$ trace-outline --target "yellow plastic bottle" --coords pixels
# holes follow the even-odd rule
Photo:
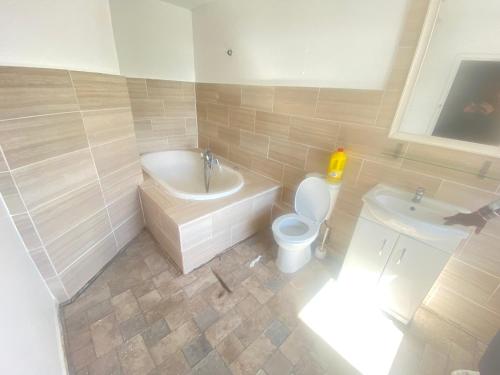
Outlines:
[[[342,179],[345,166],[347,159],[346,155],[343,148],[338,148],[336,152],[332,153],[331,155],[327,172],[327,181],[330,183],[339,183]]]

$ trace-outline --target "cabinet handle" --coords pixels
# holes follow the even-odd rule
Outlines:
[[[400,256],[396,264],[399,265],[402,261],[406,253],[407,249],[405,247],[402,251]]]
[[[387,239],[384,239],[378,253],[379,256],[382,256],[383,252],[384,249],[387,242]]]

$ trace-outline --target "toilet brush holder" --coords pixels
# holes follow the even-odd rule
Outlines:
[[[324,232],[323,238],[321,242],[315,249],[314,253],[316,258],[320,259],[324,259],[326,256],[327,250],[326,252],[325,245],[326,241],[328,237],[330,231],[330,227],[325,223],[326,228]]]

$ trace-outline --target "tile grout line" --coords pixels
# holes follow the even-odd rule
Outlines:
[[[21,236],[25,249],[29,257],[35,266],[36,269],[39,274],[56,301],[57,299],[52,290],[49,286],[46,280],[56,277],[65,294],[68,299],[69,295],[65,287],[59,277],[57,273],[54,265],[42,240],[37,227],[36,226],[30,212],[27,207],[23,197],[22,196],[19,188],[11,172],[8,160],[7,160],[2,148],[0,145],[0,152],[3,158],[11,177],[16,190],[30,220],[30,222],[40,243],[42,246],[41,248],[46,256],[50,266],[54,274],[55,275],[49,278],[45,278],[42,274],[39,267],[31,256],[24,241]],[[20,235],[19,229],[17,227],[14,222],[17,231]],[[10,217],[10,211],[9,214]]]
[[[97,180],[101,194],[101,196],[106,212],[114,239],[115,243],[116,249],[118,249],[118,243],[115,232],[114,232],[110,215],[104,199],[104,194],[99,174],[93,153],[91,148],[87,130],[85,125],[81,111],[80,112],[80,117],[83,125],[86,138],[90,154],[91,159],[94,166],[95,171],[97,178]],[[76,90],[71,72],[72,71],[68,71],[70,79],[78,104],[81,110],[81,105]],[[128,95],[128,88],[127,93]]]

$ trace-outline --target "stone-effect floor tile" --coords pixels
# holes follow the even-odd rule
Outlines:
[[[235,335],[231,332],[224,340],[218,344],[216,348],[218,352],[226,364],[230,365],[239,355],[244,349],[243,345]]]
[[[204,331],[219,319],[220,315],[210,306],[207,306],[207,307],[198,313],[194,316],[194,319],[199,328],[202,332]]]
[[[150,310],[159,303],[162,299],[162,297],[157,290],[153,290],[138,298],[138,302],[140,307],[142,311],[146,312]]]
[[[236,307],[236,311],[243,317],[250,317],[254,312],[260,308],[260,304],[254,296],[250,294],[245,298],[238,303]]]
[[[215,350],[210,353],[201,361],[193,368],[192,373],[194,375],[231,375],[230,371],[224,362],[220,357],[218,353]]]
[[[147,375],[182,375],[186,374],[191,370],[183,355],[181,351],[178,351],[173,354],[169,356],[165,359],[163,363],[150,373]]]
[[[109,314],[104,318],[99,320],[91,325],[91,333],[96,355],[99,357],[108,352],[114,348],[120,345],[123,341],[119,328],[118,324],[115,318],[114,314]]]
[[[127,291],[115,296],[111,299],[111,303],[114,308],[117,320],[120,322],[127,320],[140,312],[139,306],[131,290],[127,290]]]
[[[118,354],[123,373],[126,375],[141,375],[148,374],[155,367],[153,362],[141,336],[139,334],[121,346],[118,350]]]
[[[113,351],[110,352],[99,358],[94,362],[88,366],[89,375],[115,375],[120,374],[121,369],[117,354]]]
[[[146,322],[142,314],[137,314],[131,318],[121,323],[120,324],[120,329],[123,337],[125,341],[136,335],[140,333],[147,328]]]
[[[157,343],[171,332],[171,331],[164,319],[160,319],[148,327],[142,334],[142,336],[147,347],[151,347]]]
[[[212,351],[212,347],[203,334],[194,339],[185,346],[182,350],[187,361],[190,366],[193,367],[210,352]]]
[[[257,339],[246,349],[239,356],[236,361],[234,361],[230,367],[232,371],[235,375],[248,374],[254,374],[261,368],[262,368],[267,361],[272,355],[276,349],[269,339],[263,335]]]
[[[290,333],[289,329],[284,323],[279,320],[274,319],[268,327],[265,332],[265,334],[271,341],[275,346],[279,347],[286,339]]]
[[[269,359],[264,365],[264,369],[268,375],[286,375],[291,373],[293,366],[289,360],[278,350],[277,350]]]
[[[153,359],[156,364],[159,365],[168,357],[177,351],[182,349],[183,346],[199,334],[196,324],[192,321],[189,321],[159,341],[154,345],[150,347],[150,352]]]
[[[242,320],[239,314],[237,314],[233,309],[206,330],[205,332],[207,339],[213,347],[214,347],[228,335],[240,324]]]
[[[88,345],[71,353],[70,354],[69,359],[69,363],[70,367],[76,370],[79,370],[92,363],[96,358],[96,356],[93,345]]]
[[[234,333],[238,338],[242,344],[246,347],[252,343],[256,338],[262,334],[264,330],[268,327],[271,322],[273,317],[271,312],[267,306],[262,306],[259,310],[243,321],[234,331]]]
[[[274,293],[269,289],[265,287],[258,281],[256,277],[252,276],[244,281],[243,284],[248,291],[262,304],[266,303],[270,299],[273,297]]]
[[[113,308],[109,299],[104,301],[99,303],[93,306],[87,310],[87,315],[89,324],[91,324],[98,320],[102,319],[104,317],[112,312],[113,312]]]

